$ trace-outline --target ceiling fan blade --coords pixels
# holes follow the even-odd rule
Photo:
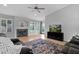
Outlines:
[[[43,10],[46,8],[39,8],[37,9]]]
[[[36,11],[34,10],[30,11],[32,12]]]
[[[35,8],[29,7],[27,8],[33,9]]]

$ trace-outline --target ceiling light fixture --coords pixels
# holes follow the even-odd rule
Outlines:
[[[7,6],[6,2],[4,5],[3,3],[3,6]]]
[[[34,14],[34,16],[37,16],[37,14]]]

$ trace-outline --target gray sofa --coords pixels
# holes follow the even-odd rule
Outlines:
[[[67,54],[79,54],[79,39],[75,37],[73,37],[70,42],[66,43],[62,51],[62,53]]]
[[[21,42],[18,38],[14,38],[10,40],[12,41],[14,45],[22,45],[22,47],[20,53],[21,54],[33,54],[32,51],[32,49],[26,47],[23,42]]]

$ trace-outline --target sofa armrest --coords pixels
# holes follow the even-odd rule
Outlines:
[[[74,44],[70,43],[66,43],[62,51],[62,53],[67,54],[79,54],[79,45]]]
[[[69,47],[68,54],[79,54],[79,49],[73,47]]]
[[[68,54],[69,47],[68,46],[64,46],[64,47],[61,52],[61,53]]]

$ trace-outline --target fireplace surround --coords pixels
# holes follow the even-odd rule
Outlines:
[[[17,37],[28,36],[28,29],[17,29]]]

